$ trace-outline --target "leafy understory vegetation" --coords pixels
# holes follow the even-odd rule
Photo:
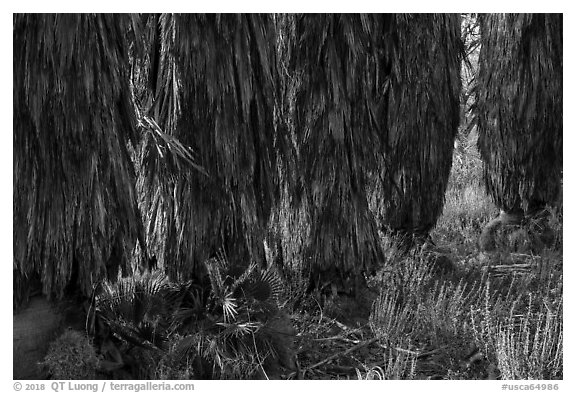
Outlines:
[[[252,264],[240,272],[229,266],[223,254],[206,262],[209,286],[193,282],[174,283],[158,272],[146,273],[103,285],[87,321],[87,332],[68,332],[54,344],[43,365],[52,378],[180,379],[561,379],[563,366],[562,210],[551,208],[544,224],[554,236],[541,245],[531,222],[499,231],[499,246],[495,252],[480,252],[477,243],[482,227],[498,213],[483,192],[480,182],[480,164],[476,155],[456,151],[455,158],[443,216],[432,234],[435,247],[424,246],[405,253],[388,248],[387,258],[376,274],[366,278],[367,285],[354,296],[318,290],[306,294],[306,271],[294,272],[289,278],[274,265],[265,271]],[[295,222],[281,224],[296,236],[305,219],[295,216]],[[297,254],[297,250],[284,250],[285,255]]]
[[[88,314],[87,329],[90,339],[80,332],[68,330],[52,347],[43,364],[50,377],[60,379],[91,379],[97,378],[116,379],[256,379],[279,378],[280,369],[295,369],[293,345],[294,330],[287,314],[277,307],[282,284],[274,270],[258,271],[255,265],[250,265],[239,275],[235,275],[224,255],[206,262],[210,285],[209,290],[195,282],[173,283],[160,271],[147,272],[120,279],[114,284],[104,282],[93,303],[94,309]],[[78,368],[79,363],[85,366]]]

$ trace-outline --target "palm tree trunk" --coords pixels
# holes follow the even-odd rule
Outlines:
[[[71,296],[90,296],[95,282],[107,276],[114,280],[120,269],[125,273],[131,271],[131,257],[138,238],[145,251],[143,231],[135,193],[135,173],[127,145],[137,143],[136,122],[129,79],[128,45],[127,36],[132,21],[129,15],[41,14],[15,14],[13,20],[14,60],[14,192],[13,196],[14,214],[14,287],[15,309],[28,302],[30,277],[40,277],[40,290],[47,298],[33,298],[29,306],[14,315],[14,377],[39,377],[36,361],[41,360],[61,318],[47,300],[59,302]]]
[[[106,276],[115,277],[120,267],[125,274],[131,270],[130,258],[138,239],[144,239],[135,191],[135,170],[126,144],[136,145],[137,139],[135,114],[129,80],[128,43],[126,38],[131,20],[129,15],[41,14],[14,15],[14,20],[14,228],[14,268],[22,278],[38,274],[41,278],[43,292],[51,298],[63,298],[66,292],[78,292],[90,296],[94,282]]]
[[[156,56],[161,62],[149,72],[158,72],[149,79],[154,80],[154,103],[150,110],[163,131],[178,140],[192,153],[204,170],[186,169],[175,171],[161,167],[148,158],[155,154],[154,149],[144,150],[145,163],[142,167],[145,186],[144,210],[152,212],[147,219],[149,240],[172,279],[187,279],[200,276],[206,260],[222,249],[232,263],[247,266],[252,260],[264,264],[264,233],[272,206],[278,198],[276,166],[275,127],[274,120],[277,78],[275,64],[275,34],[272,16],[251,14],[235,15],[179,15],[163,14],[158,18],[161,53]]]

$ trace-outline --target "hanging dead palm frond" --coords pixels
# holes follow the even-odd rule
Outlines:
[[[484,173],[486,188],[498,207],[506,212],[529,212],[540,209],[546,204],[555,202],[560,190],[562,175],[562,150],[563,38],[563,14],[481,14],[481,48],[479,62],[478,84],[476,97],[477,105],[476,111],[479,134],[478,147],[484,163]]]
[[[38,273],[41,277],[44,293],[61,298],[66,287],[79,289],[85,294],[89,294],[95,281],[104,276],[115,277],[119,266],[125,271],[130,269],[129,259],[138,238],[145,250],[144,235],[135,193],[135,171],[126,145],[137,143],[134,108],[130,84],[127,34],[136,22],[131,15],[89,14],[15,14],[13,22],[14,56],[14,141],[14,268],[22,278]]]
[[[375,84],[382,110],[380,115],[381,128],[385,141],[378,171],[371,174],[370,206],[376,213],[381,224],[392,233],[410,235],[426,235],[433,228],[442,212],[445,192],[452,163],[452,153],[460,118],[461,63],[464,49],[460,34],[460,16],[456,14],[397,14],[384,17],[381,31],[377,32],[379,37],[378,52],[381,67],[375,75]]]
[[[144,210],[148,212],[148,234],[151,246],[156,248],[171,277],[189,277],[196,274],[202,263],[223,245],[231,261],[248,266],[250,260],[262,261],[263,257],[262,239],[264,227],[277,194],[274,109],[276,96],[275,37],[272,15],[168,15],[156,17],[158,31],[155,58],[159,61],[149,79],[153,81],[154,101],[148,113],[165,133],[175,138],[194,154],[195,161],[206,173],[190,168],[175,175],[163,176],[153,162],[144,162],[142,168],[145,197]]]

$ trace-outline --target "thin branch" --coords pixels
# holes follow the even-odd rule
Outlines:
[[[304,372],[311,370],[320,366],[330,361],[349,354],[357,350],[373,343],[379,340],[378,336],[360,343],[344,351],[335,354],[330,356],[319,362],[305,369]]]

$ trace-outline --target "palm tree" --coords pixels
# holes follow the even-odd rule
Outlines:
[[[427,14],[411,15],[401,14],[388,17],[379,33],[382,80],[377,88],[383,109],[380,116],[381,128],[385,141],[377,172],[372,175],[372,188],[370,203],[387,232],[393,235],[408,236],[409,241],[426,238],[442,213],[445,193],[452,164],[452,153],[460,119],[459,99],[461,88],[460,70],[464,49],[460,34],[460,16],[456,14]]]
[[[124,274],[130,271],[130,257],[138,240],[145,251],[144,235],[135,190],[135,172],[127,146],[137,144],[136,119],[129,80],[128,35],[133,18],[127,15],[31,14],[26,15],[16,14],[13,19],[14,63],[13,113],[14,119],[14,186],[13,203],[15,308],[25,305],[36,282],[49,299],[60,299],[75,293],[90,295],[94,283],[105,277],[115,278],[120,268]],[[36,349],[41,351],[44,344],[33,338],[47,333],[31,329],[22,340],[39,345]],[[16,371],[35,366],[25,363],[13,365]]]
[[[458,15],[391,15],[308,15],[284,16],[281,21],[281,65],[287,70],[283,85],[294,87],[285,89],[283,109],[297,146],[299,176],[295,181],[303,198],[295,198],[308,208],[311,238],[307,252],[312,270],[320,271],[326,281],[334,281],[338,276],[345,281],[375,267],[383,259],[378,230],[380,226],[392,232],[427,233],[435,224],[442,210],[444,194],[451,165],[451,154],[459,120],[460,64],[462,48]]]
[[[493,231],[502,224],[519,222],[525,214],[530,216],[556,201],[560,192],[562,176],[562,14],[489,14],[480,16],[481,40],[477,94],[477,121],[479,133],[478,147],[484,163],[484,176],[486,189],[502,213],[498,218],[489,223],[481,237],[481,245],[486,248],[494,247]]]
[[[370,69],[375,66],[374,58],[368,55],[375,50],[373,38],[377,28],[378,18],[365,15],[297,15],[285,16],[283,36],[286,42],[283,46],[283,65],[286,70],[286,85],[293,79],[298,79],[292,90],[287,90],[288,100],[284,108],[291,117],[292,131],[298,153],[298,167],[294,169],[296,175],[292,182],[297,184],[293,193],[302,195],[295,200],[306,205],[309,212],[310,238],[305,257],[313,271],[322,275],[321,280],[332,282],[342,288],[346,286],[345,282],[359,276],[362,271],[370,270],[383,258],[374,217],[368,206],[366,191],[366,171],[376,167],[376,155],[381,139],[374,124],[375,118],[371,112],[374,101]]]

